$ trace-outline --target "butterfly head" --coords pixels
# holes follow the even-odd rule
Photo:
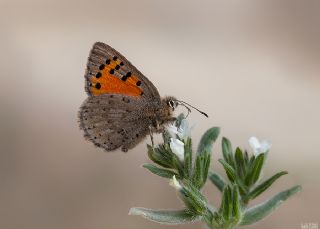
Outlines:
[[[179,104],[177,101],[177,99],[171,96],[169,96],[162,99],[163,106],[164,105],[169,111],[173,112]]]

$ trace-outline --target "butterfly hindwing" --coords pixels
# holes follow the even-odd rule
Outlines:
[[[122,55],[111,47],[101,42],[96,42],[93,46],[88,59],[86,74],[86,90],[89,95],[98,96],[104,94],[120,94],[141,97],[150,100],[156,100],[160,101],[160,96],[155,86]]]
[[[119,94],[109,95],[105,94],[100,96],[89,96],[80,109],[79,115],[80,121],[80,127],[84,130],[86,138],[93,142],[96,146],[104,148],[107,151],[111,151],[121,147],[122,151],[126,151],[131,148],[132,148],[142,140],[149,132],[149,125],[147,117],[143,115],[144,103],[138,98],[132,96],[118,95]],[[136,113],[140,111],[139,115]]]

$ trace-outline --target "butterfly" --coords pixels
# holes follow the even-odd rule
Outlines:
[[[179,105],[185,106],[190,111],[185,102],[177,100],[175,97],[169,96],[161,98],[157,89],[149,80],[122,55],[110,46],[101,42],[96,42],[93,46],[89,54],[85,76],[85,87],[88,97],[81,106],[79,112],[79,117],[80,127],[84,132],[85,138],[107,151],[112,151],[120,148],[124,153],[135,147],[139,143],[149,134],[156,133],[162,133],[166,125],[174,122],[177,118],[173,116],[174,109]]]

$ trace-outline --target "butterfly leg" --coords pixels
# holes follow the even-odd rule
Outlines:
[[[153,127],[151,126],[149,126],[149,132],[152,145],[153,148],[154,144],[154,140],[153,135],[153,130],[152,132]]]

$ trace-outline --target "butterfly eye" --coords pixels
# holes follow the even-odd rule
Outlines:
[[[175,104],[174,101],[170,100],[168,103],[170,107],[174,109],[175,108]]]

